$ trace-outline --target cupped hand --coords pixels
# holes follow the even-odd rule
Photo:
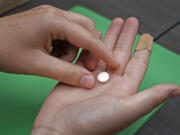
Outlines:
[[[95,25],[92,20],[86,17],[76,13],[66,11],[47,5],[43,5],[19,14],[14,15],[2,18],[0,18],[0,71],[8,72],[13,73],[18,73],[34,75],[42,76],[52,78],[71,85],[88,88],[92,87],[94,83],[94,79],[92,74],[87,69],[77,65],[73,65],[72,62],[77,54],[79,48],[83,48],[91,53],[86,54],[89,60],[86,64],[87,68],[92,70],[96,68],[97,58],[103,59],[109,66],[114,67],[118,67],[118,62],[114,58],[113,53],[108,50],[99,39],[100,35],[101,35],[99,31],[97,31]],[[53,44],[54,48],[53,47],[52,55],[50,55],[51,51],[52,40],[54,40]]]
[[[103,41],[106,46],[111,50],[112,50],[118,60],[119,60],[120,66],[117,70],[113,70],[107,67],[103,61],[99,61],[97,68],[93,73],[96,78],[98,73],[107,69],[110,74],[110,79],[107,83],[103,84],[96,81],[94,87],[90,90],[70,86],[61,84],[57,85],[47,98],[40,111],[35,121],[31,135],[102,135],[111,135],[127,127],[133,122],[147,113],[167,99],[171,97],[180,95],[180,87],[173,84],[164,84],[158,85],[138,93],[137,92],[147,68],[150,54],[150,51],[146,49],[136,51],[131,59],[131,52],[138,26],[138,21],[134,18],[129,18],[124,22],[120,19],[115,19],[110,26]],[[147,37],[151,39],[152,37],[148,34],[143,34],[141,38]],[[76,64],[83,65],[83,61],[80,59]]]

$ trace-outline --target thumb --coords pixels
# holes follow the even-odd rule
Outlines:
[[[131,116],[131,117],[133,121],[146,114],[153,110],[156,107],[162,103],[169,98],[176,96],[180,96],[180,87],[176,85],[172,84],[160,84],[162,85],[158,85],[144,91],[137,94],[133,96],[128,99],[127,100],[128,105],[127,109],[131,109],[127,112],[131,113],[126,116]]]
[[[36,56],[36,60],[38,57],[38,61],[33,62],[35,63],[35,66],[33,74],[36,75],[51,78],[67,84],[80,87],[88,88],[92,88],[94,84],[94,79],[93,75],[89,71],[84,68],[62,60],[54,57],[42,52],[43,53],[39,53],[40,56]]]

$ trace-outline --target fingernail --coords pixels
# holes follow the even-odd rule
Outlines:
[[[93,86],[94,82],[94,77],[90,75],[86,75],[82,76],[80,83],[81,86],[85,88],[91,88]]]

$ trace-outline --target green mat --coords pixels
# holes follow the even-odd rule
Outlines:
[[[18,75],[9,74],[5,73],[0,73],[0,108],[1,106],[0,113],[0,135],[28,135],[31,131],[32,125],[35,118],[41,106],[49,93],[55,85],[58,82],[50,79],[32,76]],[[171,83],[180,84],[180,56],[162,47],[155,43],[152,52],[149,67],[142,84],[140,90],[145,89],[157,84],[162,83]],[[95,21],[97,28],[102,32],[103,37],[111,21],[85,8],[78,6],[71,9],[71,11],[77,12],[87,16],[91,18]],[[135,122],[130,127],[119,133],[116,135],[132,135],[152,116],[159,107],[147,115]],[[137,36],[136,42],[139,37]]]

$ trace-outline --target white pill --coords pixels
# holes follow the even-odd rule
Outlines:
[[[109,79],[109,74],[106,72],[100,72],[97,76],[97,80],[102,83],[104,83],[108,81]]]

